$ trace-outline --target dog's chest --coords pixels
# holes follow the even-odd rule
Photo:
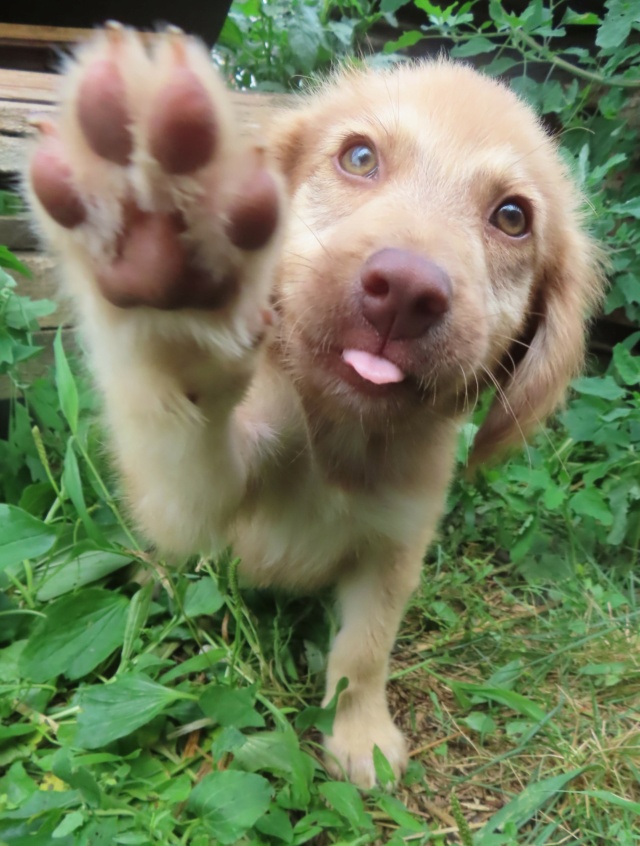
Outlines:
[[[349,490],[308,472],[304,477],[290,478],[287,485],[279,486],[260,497],[248,514],[241,516],[235,527],[233,542],[235,550],[242,560],[241,568],[247,580],[257,585],[274,586],[303,591],[313,590],[335,582],[343,571],[363,557],[382,550],[404,546],[429,519],[429,504],[394,489],[376,490]]]

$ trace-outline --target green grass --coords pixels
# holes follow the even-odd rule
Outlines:
[[[8,445],[34,436],[32,458],[16,477],[31,477],[14,503],[0,508],[0,843],[10,846],[125,844],[404,844],[637,844],[640,825],[640,617],[638,576],[631,565],[637,553],[625,543],[606,546],[605,526],[567,505],[583,486],[585,449],[595,461],[594,446],[566,445],[567,431],[559,425],[533,450],[471,483],[459,481],[451,495],[452,508],[425,565],[422,586],[409,609],[392,660],[390,691],[391,708],[412,742],[411,764],[404,782],[364,793],[328,778],[321,765],[320,735],[332,721],[332,709],[321,710],[322,669],[334,624],[329,599],[291,598],[238,589],[235,560],[193,561],[181,571],[168,570],[141,548],[121,515],[103,467],[99,432],[90,413],[91,397],[57,345],[57,400],[67,422],[31,434],[18,406]],[[543,469],[565,492],[559,508],[540,506],[535,483]],[[30,410],[40,426],[52,382],[36,387]],[[383,758],[377,763],[381,783],[389,779]],[[519,536],[520,557],[504,541]],[[507,479],[510,503],[500,498]],[[526,535],[533,516],[537,532]],[[529,472],[532,484],[518,482]]]
[[[581,576],[550,588],[532,588],[508,566],[459,554],[445,567],[426,565],[423,585],[408,613],[393,659],[390,698],[399,721],[410,737],[413,749],[408,777],[392,794],[377,789],[364,795],[349,786],[328,781],[320,765],[317,726],[332,717],[318,709],[321,679],[314,670],[321,664],[329,629],[322,603],[250,593],[238,600],[226,562],[216,572],[206,560],[196,572],[168,573],[142,587],[117,575],[43,603],[37,596],[49,584],[45,565],[12,577],[6,600],[18,606],[3,618],[18,639],[0,651],[3,726],[0,730],[0,843],[181,843],[425,843],[472,842],[476,844],[635,843],[640,815],[640,645],[636,581],[591,566]],[[474,841],[459,838],[465,821]]]

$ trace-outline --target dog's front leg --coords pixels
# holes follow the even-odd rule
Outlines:
[[[385,689],[390,654],[406,603],[419,582],[421,554],[414,551],[410,554],[403,551],[385,560],[377,553],[368,561],[360,563],[338,583],[338,600],[341,617],[341,627],[330,652],[327,675],[327,701],[332,697],[341,678],[348,678],[348,687],[340,696],[332,735],[324,738],[328,752],[327,765],[333,774],[339,776],[344,771],[350,780],[362,787],[372,787],[377,780],[373,759],[374,745],[379,747],[398,776],[405,769],[407,761],[406,743],[402,734],[393,722],[388,708]]]
[[[242,417],[239,406],[255,373],[277,251],[277,230],[282,198],[277,176],[266,166],[264,152],[249,145],[237,133],[225,91],[203,46],[170,29],[148,51],[135,33],[113,25],[81,49],[63,79],[59,118],[41,125],[41,135],[30,162],[27,189],[35,218],[59,262],[64,286],[75,306],[96,377],[103,392],[111,438],[130,506],[143,530],[165,553],[184,554],[211,550],[225,539],[226,526],[241,499],[265,430]]]

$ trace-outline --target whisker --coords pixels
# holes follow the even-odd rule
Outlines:
[[[486,374],[496,390],[496,395],[504,408],[512,418],[520,434],[529,465],[532,470],[532,462],[528,444],[524,432],[504,390],[494,375],[483,363],[481,368]]]
[[[303,219],[301,215],[296,212],[292,210],[292,214],[307,228],[310,233],[315,239],[323,251],[332,259],[331,253],[323,243],[318,235],[312,227]]]

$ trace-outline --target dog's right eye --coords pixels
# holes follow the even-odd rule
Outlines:
[[[346,149],[339,155],[338,160],[341,169],[347,173],[365,178],[374,178],[378,171],[378,162],[377,155],[374,149],[365,143],[356,143]]]

